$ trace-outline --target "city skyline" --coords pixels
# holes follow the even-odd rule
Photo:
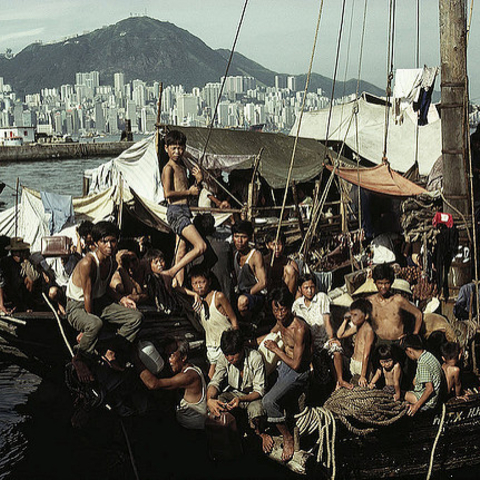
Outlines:
[[[64,37],[91,31],[116,22],[131,15],[146,15],[164,21],[169,21],[197,36],[212,48],[231,48],[243,5],[243,0],[214,1],[178,0],[173,8],[171,3],[163,0],[138,0],[133,7],[127,0],[84,1],[81,6],[72,0],[48,0],[40,2],[32,0],[19,0],[2,8],[0,43],[0,53],[10,47],[15,55],[28,45],[39,40],[46,42],[61,41]],[[308,69],[320,1],[304,0],[300,3],[286,0],[249,1],[236,50],[240,53],[270,69],[281,73],[296,74],[305,73]],[[386,66],[388,2],[380,0],[369,0],[368,5],[361,78],[384,89],[386,81]],[[337,76],[339,80],[357,78],[358,63],[364,2],[346,0],[341,49]],[[343,2],[325,1],[313,70],[327,77],[333,78],[336,46]],[[416,61],[416,14],[415,1],[397,6],[394,68],[414,68]],[[438,0],[422,0],[421,8],[419,65],[439,66]],[[474,10],[469,41],[469,69],[471,98],[476,104],[480,98],[480,65],[472,60],[480,54],[480,33],[476,27]]]

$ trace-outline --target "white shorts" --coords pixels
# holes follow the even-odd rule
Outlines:
[[[362,371],[362,364],[364,364],[360,361],[355,360],[352,358],[351,357],[350,364],[350,371],[353,377],[355,375],[360,375],[361,377]]]
[[[222,353],[221,349],[218,345],[218,347],[211,346],[207,346],[207,358],[210,364],[216,364],[219,358]]]

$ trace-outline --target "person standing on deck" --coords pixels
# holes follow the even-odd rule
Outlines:
[[[236,278],[237,308],[241,317],[248,317],[257,315],[263,307],[265,299],[264,294],[264,290],[267,285],[267,278],[262,253],[249,245],[253,234],[253,226],[251,222],[243,221],[233,225],[233,241],[235,249],[234,262],[234,269]]]
[[[143,315],[136,310],[136,303],[127,296],[122,296],[114,291],[110,286],[111,279],[116,267],[115,256],[119,234],[118,228],[112,223],[103,221],[95,225],[92,230],[92,237],[95,244],[96,250],[87,254],[76,266],[69,281],[67,288],[67,318],[72,327],[81,333],[78,350],[72,361],[80,381],[86,383],[93,380],[92,374],[86,363],[95,352],[99,334],[104,322],[113,324],[119,327],[116,338],[116,343],[119,349],[126,350],[135,339],[142,323]],[[103,358],[113,369],[121,369],[114,350],[107,350]]]
[[[199,185],[203,178],[201,170],[197,167],[192,168],[192,173],[195,178],[195,184],[188,187],[186,168],[183,157],[186,147],[186,136],[178,130],[172,130],[165,136],[165,149],[168,155],[169,159],[161,174],[164,195],[168,203],[167,212],[167,221],[177,237],[176,257],[174,266],[164,272],[165,275],[175,278],[178,285],[183,285],[184,274],[183,269],[196,258],[205,253],[207,246],[203,239],[191,221],[192,216],[188,203],[188,198],[192,196],[198,197],[200,190]],[[191,244],[193,248],[187,253],[187,242]]]

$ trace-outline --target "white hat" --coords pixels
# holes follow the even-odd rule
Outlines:
[[[397,278],[396,278],[392,284],[391,289],[406,293],[410,295],[413,295],[409,282],[403,279]]]
[[[366,279],[366,280],[353,294],[353,295],[357,295],[369,293],[374,293],[378,292],[378,290],[376,286],[372,277],[370,277]]]

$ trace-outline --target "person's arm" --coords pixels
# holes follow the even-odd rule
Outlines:
[[[0,312],[2,312],[6,314],[10,314],[11,313],[4,305],[4,294],[3,289],[4,288],[0,287]]]
[[[219,392],[216,386],[210,384],[207,389],[207,405],[208,409],[214,416],[218,417],[223,412],[227,410],[227,404],[218,400],[217,398]]]
[[[268,334],[272,333],[276,333],[280,331],[280,325],[278,321],[277,321],[271,330],[266,334],[256,338],[257,345],[260,345],[265,338],[266,338]]]
[[[365,332],[364,343],[364,347],[362,359],[362,369],[360,377],[358,382],[361,387],[367,387],[368,383],[366,376],[367,376],[367,372],[370,360],[370,356],[374,340],[374,333],[369,324],[367,324],[368,329]]]
[[[338,339],[342,339],[347,338],[351,336],[357,332],[357,327],[355,326],[354,325],[348,328],[347,327],[349,320],[344,320],[337,331],[336,335]]]
[[[461,397],[462,395],[462,388],[460,374],[460,368],[456,367],[455,366],[453,373],[453,382],[455,390],[455,396],[457,397]]]
[[[425,385],[425,389],[421,396],[419,400],[414,404],[409,405],[409,408],[407,414],[410,416],[414,416],[420,409],[428,400],[433,393],[434,391],[433,383],[431,382],[426,382]]]
[[[84,302],[84,308],[87,313],[93,313],[93,300],[91,295],[92,291],[92,277],[95,273],[95,269],[93,269],[93,262],[91,258],[91,255],[87,255],[78,265],[79,270],[78,273],[80,282],[80,286],[83,290]]]
[[[303,356],[305,351],[306,335],[306,329],[305,325],[301,322],[299,322],[299,326],[296,329],[294,335],[294,339],[293,358],[291,358],[282,350],[278,346],[276,342],[269,340],[265,341],[265,347],[269,350],[273,352],[285,363],[293,370],[298,371],[302,364]]]
[[[329,341],[330,340],[334,338],[334,334],[332,325],[331,321],[331,317],[329,313],[324,313],[323,316],[324,324],[326,332],[328,336]]]
[[[107,288],[107,295],[114,301],[127,308],[136,309],[136,303],[133,299],[126,295],[117,291],[111,286],[112,284],[110,283]],[[113,266],[116,267],[116,265]]]
[[[156,390],[161,389],[172,390],[183,389],[188,387],[193,384],[198,375],[193,371],[181,372],[170,378],[158,378],[147,369],[145,367],[140,373],[140,378],[149,390]]]
[[[399,363],[396,363],[393,368],[393,374],[394,386],[395,390],[394,399],[395,401],[399,401],[401,397],[401,389],[400,385],[401,381],[402,369]]]
[[[376,384],[380,378],[382,374],[382,372],[381,368],[378,368],[375,373],[368,386],[370,389],[374,389]]]
[[[199,188],[193,184],[188,190],[180,190],[176,191],[174,185],[174,171],[172,167],[167,164],[164,168],[162,174],[162,182],[164,193],[164,195],[167,200],[172,201],[184,199],[191,195],[194,196],[198,196],[199,192]]]
[[[400,308],[412,314],[415,318],[415,324],[413,334],[419,334],[422,326],[423,315],[422,312],[406,299],[399,295]]]
[[[262,254],[256,250],[252,257],[251,265],[255,276],[257,278],[257,282],[251,289],[249,293],[252,295],[259,293],[266,288],[267,282],[267,277]]]
[[[226,297],[222,292],[218,291],[216,295],[217,310],[220,305],[222,307],[227,317],[232,325],[232,329],[238,330],[239,328],[238,322],[236,316],[232,307],[230,303]]]
[[[183,286],[178,286],[178,285],[173,289],[177,292],[192,297],[193,301],[192,307],[194,311],[195,312],[199,314],[201,310],[202,306],[202,302],[201,298],[198,294],[191,290]]]

